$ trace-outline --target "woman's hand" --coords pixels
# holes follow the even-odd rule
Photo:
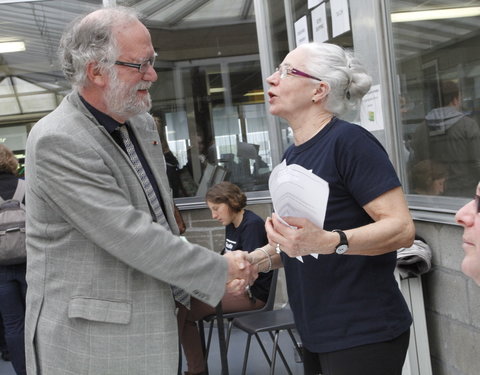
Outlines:
[[[291,257],[304,256],[311,253],[326,254],[332,254],[339,241],[338,234],[326,231],[318,227],[309,220],[304,218],[292,217],[284,217],[281,219],[289,225],[284,224],[274,212],[271,218],[268,217],[265,225],[270,245],[284,252]]]

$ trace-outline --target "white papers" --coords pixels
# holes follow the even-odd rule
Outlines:
[[[276,167],[275,167],[270,176],[269,183],[269,188],[273,206],[275,211],[278,216],[284,217],[288,216],[306,218],[321,228],[323,228],[329,194],[329,186],[327,182],[302,166],[295,164],[287,165],[284,161]],[[318,254],[311,254],[313,257],[318,258]],[[296,258],[303,262],[302,257]]]
[[[324,2],[323,4],[311,11],[312,22],[313,38],[313,42],[319,42],[319,43],[327,41],[329,39],[328,34],[328,26],[327,22],[326,7]]]
[[[361,103],[360,112],[361,125],[366,129],[370,131],[380,130],[384,129],[383,115],[381,95],[381,90],[380,85],[372,85],[368,93],[364,95]]]
[[[305,15],[295,22],[294,27],[295,31],[296,45],[297,47],[302,44],[310,42],[309,41],[308,29],[307,24],[307,18]]]
[[[330,3],[331,9],[332,27],[332,31],[333,37],[340,35],[350,30],[349,12],[348,1],[346,0],[331,0]]]

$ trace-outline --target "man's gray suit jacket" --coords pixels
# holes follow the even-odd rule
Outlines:
[[[66,96],[58,108],[34,125],[28,137],[26,158],[27,268],[26,356],[29,375],[86,374],[92,375],[153,374],[176,375],[178,362],[178,339],[175,306],[170,285],[181,287],[195,297],[213,306],[217,304],[223,295],[227,274],[227,262],[219,255],[200,246],[184,242],[178,235],[160,140],[152,118],[148,115],[136,116],[129,121],[155,177],[165,206],[166,216],[174,234],[152,221],[148,203],[138,177],[128,157],[82,103],[76,92]]]

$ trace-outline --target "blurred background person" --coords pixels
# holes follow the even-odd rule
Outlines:
[[[416,194],[429,195],[442,195],[445,190],[445,184],[448,174],[446,167],[442,164],[427,159],[419,162],[412,167],[411,174],[412,189]]]
[[[464,227],[463,240],[462,246],[465,253],[461,266],[462,272],[466,275],[473,279],[476,284],[480,286],[480,182],[477,186],[474,200],[471,201],[462,207],[456,214],[456,222]]]
[[[427,159],[445,165],[447,169],[447,178],[445,182],[445,196],[455,196],[468,197],[480,179],[480,128],[474,120],[461,112],[461,97],[458,85],[453,81],[443,81],[441,85],[441,107],[432,109],[426,116],[424,123],[417,128],[411,141],[414,158],[414,164]]]
[[[24,340],[25,308],[26,291],[27,287],[25,276],[26,274],[26,261],[19,264],[5,265],[0,265],[0,313],[2,317],[5,335],[5,340],[13,367],[18,375],[26,375]],[[5,200],[11,199],[14,196],[19,180],[17,176],[18,162],[13,152],[4,145],[0,143],[0,196]]]
[[[206,196],[206,202],[212,214],[212,218],[219,221],[225,228],[225,244],[223,252],[228,252],[236,250],[241,250],[250,252],[268,243],[264,220],[253,212],[245,208],[247,199],[245,195],[238,186],[229,182],[222,182],[208,189]],[[196,322],[201,319],[215,313],[215,309],[192,297],[190,311],[181,306],[178,315],[180,336],[188,367],[187,375],[205,374],[205,362],[202,350],[201,341]],[[221,301],[223,312],[228,313],[259,309],[264,306],[269,294],[272,272],[260,273],[256,281],[246,290],[227,292]]]

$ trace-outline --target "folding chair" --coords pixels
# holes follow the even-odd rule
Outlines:
[[[228,347],[231,334],[232,327],[232,321],[236,318],[246,315],[256,315],[260,313],[273,310],[275,300],[275,296],[278,276],[278,269],[273,271],[270,287],[269,295],[267,300],[265,304],[262,308],[256,310],[252,310],[237,312],[227,313],[223,314],[223,319],[227,319],[228,321],[226,340],[226,349],[228,352]],[[207,342],[206,347],[204,351],[205,362],[207,362],[212,337],[213,327],[218,318],[218,314],[213,314],[206,317],[202,320],[198,322],[199,326],[199,329],[203,343],[205,343],[204,332],[204,326],[203,321],[209,323],[209,330]]]
[[[278,353],[287,370],[288,374],[292,374],[291,370],[278,344],[278,341],[280,332],[286,330],[292,340],[297,353],[302,358],[302,352],[292,331],[295,327],[293,314],[288,306],[281,309],[263,312],[258,314],[251,314],[233,319],[233,326],[247,333],[248,335],[245,351],[242,371],[242,375],[246,374],[247,365],[250,346],[252,336],[255,336],[270,367],[270,375],[274,374],[276,355]],[[268,332],[273,342],[272,354],[270,358],[259,336],[259,332]]]

